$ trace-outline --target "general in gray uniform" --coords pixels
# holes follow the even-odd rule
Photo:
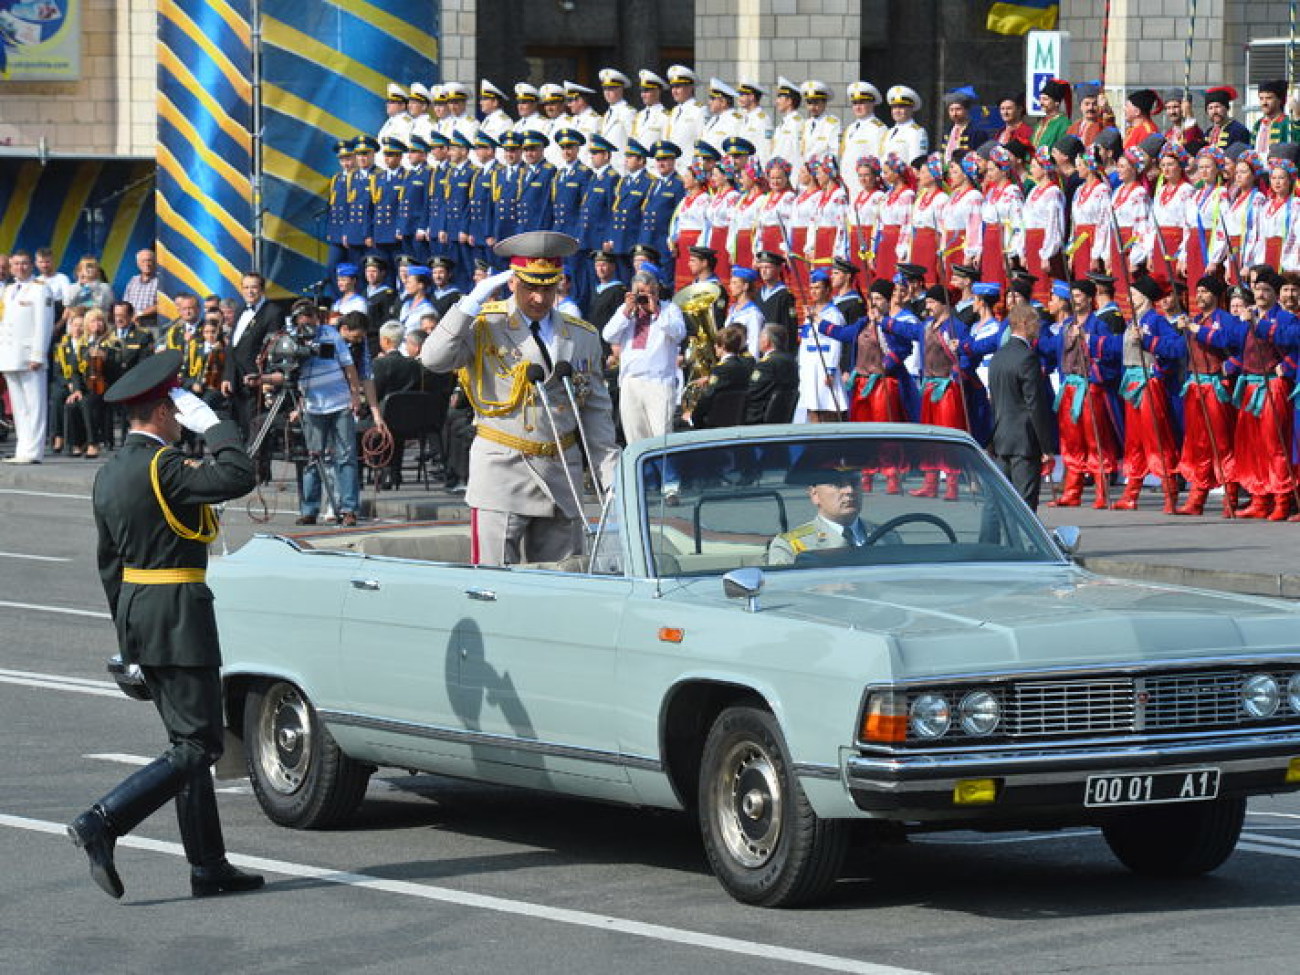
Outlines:
[[[563,259],[577,250],[577,241],[563,234],[541,231],[517,235],[496,245],[495,254],[510,261],[512,268],[485,280],[448,312],[421,348],[421,361],[433,372],[459,371],[460,385],[474,408],[477,435],[471,450],[467,500],[473,511],[473,560],[478,564],[500,565],[521,562],[555,562],[583,552],[583,525],[579,497],[583,483],[583,459],[578,422],[582,425],[601,487],[610,485],[617,456],[611,401],[603,377],[601,340],[596,330],[584,321],[554,310]],[[578,414],[573,411],[562,379],[569,368]],[[504,301],[488,300],[509,281],[514,295]]]
[[[877,526],[861,518],[862,498],[861,484],[862,468],[847,465],[834,458],[822,456],[820,451],[810,450],[788,476],[789,483],[808,485],[809,498],[816,512],[812,520],[774,538],[769,546],[766,560],[768,565],[792,565],[802,552],[819,552],[865,546],[871,533]],[[887,543],[895,543],[899,540],[891,531],[880,540]]]

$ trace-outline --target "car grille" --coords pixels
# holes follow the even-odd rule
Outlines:
[[[992,736],[1019,739],[1142,733],[1170,733],[1231,728],[1236,726],[1300,722],[1300,711],[1287,701],[1286,683],[1298,672],[1294,665],[1283,669],[1230,669],[1202,672],[1175,672],[1138,676],[1025,680],[983,687],[996,695],[1002,707],[1002,721]],[[1275,715],[1262,721],[1246,715],[1241,702],[1241,685],[1252,673],[1269,672],[1278,682],[1282,697]],[[972,688],[968,685],[927,688],[925,692],[940,694],[955,707]],[[969,738],[955,719],[947,738]],[[918,689],[908,693],[908,707],[923,692]],[[914,732],[909,730],[909,740],[915,741]]]

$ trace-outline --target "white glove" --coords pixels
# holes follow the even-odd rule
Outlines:
[[[187,390],[176,388],[168,392],[177,409],[177,420],[186,429],[198,434],[203,434],[210,428],[220,422],[219,416],[200,398]]]
[[[503,286],[513,277],[513,269],[507,269],[480,281],[474,288],[470,294],[464,297],[457,303],[457,307],[468,316],[477,316],[483,305]]]

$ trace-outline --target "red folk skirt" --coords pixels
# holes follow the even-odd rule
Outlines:
[[[819,264],[827,264],[833,259],[835,241],[838,234],[838,227],[820,227],[815,228],[814,243],[814,261]]]
[[[692,283],[693,279],[688,268],[687,263],[690,248],[699,244],[701,230],[690,229],[680,231],[676,245],[676,255],[674,281],[674,291],[679,291]]]
[[[1025,242],[1025,266],[1027,271],[1036,277],[1032,292],[1034,299],[1045,304],[1051,295],[1052,278],[1065,278],[1065,265],[1063,257],[1059,252],[1051,257],[1047,262],[1043,262],[1040,256],[1046,232],[1040,228],[1031,228],[1026,231]]]
[[[1265,239],[1265,250],[1263,263],[1267,264],[1276,270],[1280,270],[1283,241],[1281,237],[1270,237]]]
[[[1004,256],[1002,235],[1003,229],[1001,224],[985,224],[982,233],[981,278],[982,282],[999,284],[1005,293],[1008,284]]]
[[[1160,283],[1167,294],[1171,285],[1171,277],[1177,274],[1177,255],[1182,241],[1183,233],[1181,229],[1162,227],[1160,233],[1163,247],[1159,241],[1155,245],[1155,250],[1150,259],[1151,276]],[[1193,286],[1196,278],[1189,278]]]
[[[876,277],[888,280],[892,280],[896,272],[898,260],[897,253],[897,246],[902,226],[885,224],[881,228],[880,241],[876,258]]]
[[[1088,272],[1092,270],[1097,232],[1097,225],[1079,225],[1074,228],[1075,240],[1086,234],[1074,253],[1071,262],[1071,280],[1079,280],[1085,278]]]
[[[1195,298],[1194,293],[1196,284],[1206,273],[1206,263],[1205,258],[1212,234],[1209,230],[1202,232],[1199,228],[1195,228],[1191,231],[1186,262],[1187,266],[1187,284],[1192,293],[1191,298]]]
[[[731,261],[728,249],[728,229],[724,227],[713,227],[710,233],[708,244],[717,254],[717,262],[715,273],[719,279],[724,285],[729,281],[731,268]]]
[[[1231,404],[1220,399],[1212,386],[1193,380],[1184,388],[1184,438],[1178,470],[1192,487],[1201,490],[1209,490],[1226,482],[1235,481],[1234,439],[1235,411]],[[1215,383],[1222,384],[1224,380],[1218,379]]]
[[[805,257],[805,249],[807,241],[807,228],[802,226],[791,229],[790,252],[787,256],[788,262],[789,286],[795,297],[797,322],[803,322],[808,305],[808,291],[809,275],[812,269]]]
[[[925,267],[925,283],[930,286],[939,283],[938,260],[939,240],[938,232],[932,228],[921,228],[913,231],[911,249],[910,262]],[[941,282],[946,285],[947,281]]]
[[[772,251],[778,253],[785,253],[786,245],[780,226],[762,226],[759,232],[759,242],[758,251]]]
[[[1237,481],[1252,495],[1263,494],[1281,495],[1292,492],[1296,483],[1290,461],[1290,452],[1295,414],[1290,403],[1291,383],[1278,376],[1268,381],[1268,390],[1259,417],[1243,407],[1238,411],[1235,429],[1234,474]]]
[[[1073,407],[1078,388],[1072,385],[1065,385],[1061,393],[1058,414],[1058,425],[1061,457],[1067,471],[1077,474],[1113,473],[1119,469],[1120,452],[1115,426],[1110,416],[1110,403],[1105,387],[1090,383],[1077,423],[1073,417]]]
[[[849,258],[856,263],[860,262],[863,267],[867,282],[876,278],[874,269],[877,262],[875,257],[872,253],[875,235],[875,228],[871,226],[853,226],[851,229]]]

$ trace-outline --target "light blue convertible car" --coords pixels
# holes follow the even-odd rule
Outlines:
[[[256,538],[210,570],[221,629],[229,726],[242,740],[255,792],[268,817],[284,826],[315,827],[343,822],[363,799],[369,775],[380,765],[636,805],[696,811],[712,868],[727,891],[744,902],[772,906],[804,904],[830,892],[850,844],[911,830],[1044,828],[1097,824],[1120,861],[1145,874],[1188,875],[1215,869],[1235,849],[1248,796],[1300,789],[1300,614],[1288,603],[1099,578],[1069,561],[1070,538],[1050,537],[969,437],[933,427],[850,424],[741,428],[674,435],[628,447],[586,556],[561,565],[469,566],[468,525],[427,524]]]

